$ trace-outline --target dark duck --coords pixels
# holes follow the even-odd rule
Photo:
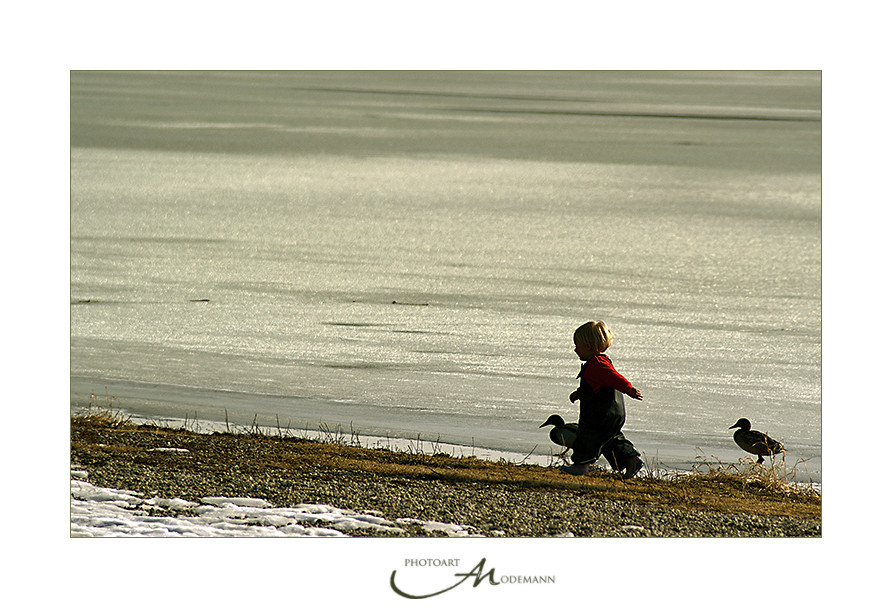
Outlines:
[[[747,452],[758,455],[757,464],[763,463],[764,456],[769,456],[785,452],[781,443],[773,439],[766,434],[755,430],[751,430],[751,424],[749,420],[745,418],[741,418],[732,426],[728,429],[740,428],[734,434],[734,440],[738,446]]]
[[[557,414],[552,414],[539,428],[551,425],[555,427],[549,432],[549,437],[551,441],[560,446],[564,447],[563,451],[557,455],[567,462],[566,455],[573,444],[576,438],[579,426],[575,423],[565,423],[562,417]]]

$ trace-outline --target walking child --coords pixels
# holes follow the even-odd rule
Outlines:
[[[642,401],[642,393],[616,370],[604,352],[610,347],[613,341],[613,334],[602,321],[590,321],[577,328],[574,334],[575,352],[583,363],[579,376],[581,386],[570,395],[571,402],[580,401],[580,412],[577,437],[572,447],[571,466],[559,466],[562,471],[575,475],[584,475],[600,455],[604,455],[614,470],[623,472],[623,478],[628,479],[634,476],[644,465],[639,453],[631,442],[625,438],[621,431],[626,419],[624,395]]]

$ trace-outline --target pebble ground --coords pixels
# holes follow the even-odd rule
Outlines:
[[[121,429],[72,425],[71,461],[88,472],[90,482],[99,486],[131,490],[152,496],[195,500],[208,496],[259,497],[279,506],[322,504],[358,511],[376,510],[389,519],[409,518],[470,526],[473,535],[509,537],[548,537],[572,535],[578,537],[821,537],[820,519],[707,510],[689,510],[654,502],[617,499],[591,489],[520,485],[516,482],[451,480],[435,474],[408,475],[353,468],[351,464],[299,458],[301,443],[269,442],[239,435],[197,434],[162,434],[138,428]],[[435,536],[443,533],[425,531],[419,526],[403,526],[408,537]],[[181,452],[151,452],[151,448],[176,445],[188,450]],[[396,535],[356,531],[350,535]],[[555,474],[565,480],[571,475]]]

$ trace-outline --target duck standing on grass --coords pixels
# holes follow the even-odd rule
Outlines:
[[[564,448],[557,456],[567,463],[566,455],[574,443],[578,432],[578,425],[575,423],[565,423],[562,417],[557,414],[552,414],[539,428],[551,425],[555,427],[549,432],[549,439],[556,444]]]
[[[757,464],[763,463],[764,456],[769,456],[785,452],[781,443],[773,439],[766,434],[758,431],[751,430],[751,424],[749,420],[745,418],[741,418],[732,426],[728,429],[740,428],[734,434],[734,440],[738,446],[747,452],[758,455]]]

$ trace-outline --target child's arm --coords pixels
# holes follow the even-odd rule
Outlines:
[[[633,398],[638,400],[642,400],[642,393],[637,389],[631,386],[630,390],[626,391],[625,393]],[[571,402],[577,401],[579,396],[577,390],[576,390],[570,394],[569,398]]]
[[[595,358],[595,361],[586,367],[584,374],[587,382],[594,390],[604,386],[608,386],[620,391],[633,398],[638,400],[642,400],[642,394],[638,389],[634,388],[628,380],[616,371],[608,357],[600,356]]]

